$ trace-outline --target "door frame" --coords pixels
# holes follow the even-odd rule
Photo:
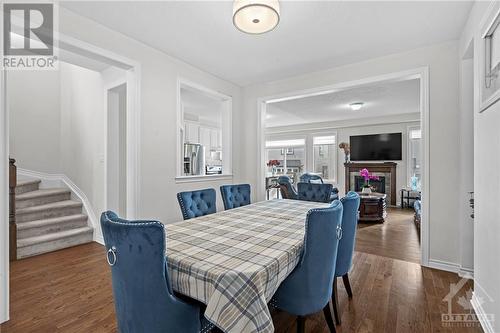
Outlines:
[[[257,171],[257,200],[265,200],[265,188],[264,181],[266,172],[265,161],[265,116],[267,103],[283,101],[327,94],[338,91],[360,86],[389,81],[395,81],[405,79],[419,79],[420,87],[420,116],[422,135],[422,150],[421,154],[423,161],[421,189],[422,194],[422,212],[420,233],[421,237],[421,266],[429,266],[430,242],[429,220],[430,202],[428,194],[430,186],[429,178],[430,162],[430,142],[429,127],[430,123],[429,84],[429,66],[424,66],[408,70],[389,73],[382,75],[338,83],[330,85],[292,91],[270,96],[260,97],[257,100],[257,128],[258,148],[256,165]]]
[[[62,49],[127,70],[127,88],[130,93],[127,97],[127,114],[131,115],[130,121],[127,122],[127,153],[131,152],[127,157],[127,204],[130,200],[131,205],[127,209],[127,218],[135,218],[140,210],[138,198],[138,192],[140,188],[140,135],[140,125],[141,105],[140,101],[141,67],[140,63],[136,61],[86,42],[71,37],[60,32],[56,32],[54,37],[58,39],[59,49]],[[7,95],[6,72],[0,69],[0,122],[1,126],[0,141],[0,212],[2,216],[0,226],[0,243],[3,244],[0,256],[0,323],[9,320],[9,250],[8,197],[8,167],[9,145],[9,111],[6,99]],[[94,240],[103,244],[103,238],[98,221],[93,221],[95,229]]]

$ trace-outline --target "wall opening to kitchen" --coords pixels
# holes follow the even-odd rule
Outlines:
[[[178,157],[177,174],[178,178],[190,177],[194,178],[206,176],[213,177],[232,174],[231,165],[231,124],[232,102],[231,96],[227,96],[190,82],[181,81],[179,85],[178,136]]]

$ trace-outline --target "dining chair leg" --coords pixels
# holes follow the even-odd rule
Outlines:
[[[342,276],[343,282],[347,292],[349,298],[352,298],[353,296],[352,290],[350,284],[347,272],[346,274]]]
[[[341,321],[338,310],[339,311],[337,287],[337,279],[338,278],[334,277],[333,287],[331,301],[333,306],[333,310],[336,324],[339,325],[341,324]]]
[[[306,318],[302,316],[298,316],[297,321],[297,333],[305,333],[305,322]]]
[[[324,316],[330,331],[330,333],[336,333],[335,325],[331,314],[330,306],[330,302],[328,302],[323,309]]]

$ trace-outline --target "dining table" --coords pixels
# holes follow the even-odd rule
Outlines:
[[[278,287],[299,263],[304,246],[305,226],[308,211],[312,209],[328,207],[328,203],[323,203],[283,199],[276,199],[256,203],[176,223],[166,225],[166,261],[172,288],[178,293],[199,301],[206,305],[204,316],[211,322],[224,332],[258,332],[275,332],[268,304]]]

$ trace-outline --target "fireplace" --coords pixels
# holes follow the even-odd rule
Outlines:
[[[397,164],[394,162],[385,162],[381,163],[371,162],[359,162],[357,163],[351,162],[344,164],[345,168],[345,191],[355,191],[360,192],[364,183],[364,179],[360,175],[360,170],[366,168],[374,175],[380,177],[379,181],[371,180],[370,184],[376,188],[376,192],[387,194],[387,203],[393,206],[396,206],[396,170]]]
[[[385,176],[379,176],[379,180],[370,180],[370,183],[369,181],[371,187],[374,192],[382,193],[386,193],[386,185]],[[355,184],[355,191],[357,192],[361,192],[363,187],[365,183],[364,177],[360,176],[354,176]]]

